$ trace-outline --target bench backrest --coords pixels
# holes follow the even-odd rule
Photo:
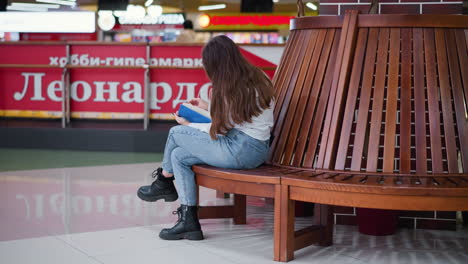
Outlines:
[[[315,162],[321,137],[321,129],[314,129],[323,125],[325,121],[326,109],[329,98],[334,77],[335,60],[339,59],[338,53],[341,34],[341,23],[336,23],[335,27],[311,27],[298,30],[292,30],[280,64],[275,75],[274,81],[276,92],[277,101],[275,109],[275,125],[273,132],[274,139],[272,145],[271,162],[275,164],[280,165],[311,168]]]
[[[354,10],[341,17],[298,18],[292,25],[293,32],[275,81],[279,105],[278,115],[272,161],[279,165],[296,167],[375,172],[420,173],[468,173],[468,17],[452,15],[359,15]],[[339,43],[333,42],[337,58],[327,64],[324,81],[317,78],[316,73],[298,67],[310,62],[308,67],[314,69],[315,61],[307,57],[306,41],[320,43],[322,39],[313,34],[313,31],[340,32]],[[318,98],[329,96],[324,117],[319,106],[314,105],[314,97],[310,94],[318,94]],[[302,79],[310,80],[319,87],[309,87],[309,83],[302,83]],[[332,76],[331,84],[326,82],[328,76]]]

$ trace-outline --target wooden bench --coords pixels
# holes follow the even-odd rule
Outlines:
[[[289,156],[272,163],[292,168],[303,167],[303,172],[281,176],[282,191],[281,246],[280,261],[288,261],[294,258],[294,251],[321,239],[321,244],[332,244],[333,221],[331,211],[322,206],[322,217],[328,220],[326,235],[319,232],[294,232],[293,201],[303,201],[329,205],[399,210],[442,211],[468,211],[468,59],[467,55],[468,35],[468,17],[451,15],[359,15],[354,10],[346,13],[342,23],[341,39],[338,55],[341,60],[336,61],[335,76],[326,116],[325,126],[321,129],[322,141],[320,148],[323,152],[314,163],[297,163]],[[307,31],[312,29],[335,27],[338,23],[337,18],[297,18],[291,27],[295,31]],[[284,117],[301,119],[304,114],[295,112]],[[291,100],[300,100],[302,94]],[[291,42],[300,41],[292,37]],[[290,137],[297,137],[294,132]]]
[[[203,165],[193,167],[198,185],[235,194],[235,205],[222,207],[200,207],[200,218],[234,218],[234,224],[246,224],[246,195],[274,198],[274,261],[290,261],[293,257],[294,251],[314,243],[325,246],[332,244],[333,226],[332,208],[327,205],[335,205],[390,209],[433,210],[468,210],[468,124],[466,119],[467,85],[466,29],[468,21],[465,16],[385,15],[358,15],[356,11],[348,11],[345,16],[296,18],[292,22],[290,36],[273,81],[277,98],[271,155],[267,164],[252,170],[226,170]],[[298,231],[294,230],[294,201],[316,202],[314,226]],[[464,174],[460,174],[458,162],[462,164]]]

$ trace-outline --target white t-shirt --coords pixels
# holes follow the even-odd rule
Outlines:
[[[273,114],[274,104],[273,100],[272,100],[269,108],[263,110],[261,114],[257,116],[252,118],[252,123],[245,122],[241,124],[235,124],[233,128],[237,129],[250,136],[254,138],[263,141],[267,141],[270,137],[270,133],[274,123],[274,118]],[[190,123],[188,126],[196,128],[204,132],[209,133],[211,125],[211,123]]]

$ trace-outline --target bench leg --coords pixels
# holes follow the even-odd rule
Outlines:
[[[285,185],[281,185],[281,191],[279,203],[280,209],[280,246],[280,261],[285,262],[289,261],[294,259],[295,243],[295,232],[294,228],[295,220],[295,212],[294,210],[295,206],[295,202],[289,199],[289,186]],[[276,206],[276,200],[275,203]]]
[[[244,195],[234,194],[234,223],[235,225],[246,224],[246,196]]]
[[[320,226],[324,228],[322,232],[321,237],[319,244],[321,246],[331,246],[333,243],[333,229],[334,225],[333,212],[333,206],[326,205],[320,204],[315,204],[318,208],[319,213],[318,217],[320,222]]]

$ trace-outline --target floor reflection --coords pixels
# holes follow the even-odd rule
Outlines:
[[[95,167],[8,172],[0,173],[0,220],[2,224],[0,231],[0,241],[54,235],[104,230],[135,226],[173,223],[174,219],[172,212],[178,207],[178,202],[170,203],[157,202],[153,203],[146,203],[137,198],[136,191],[139,186],[151,182],[151,173],[157,165],[153,164],[106,166]],[[202,202],[210,205],[221,202],[230,202],[216,200],[214,191],[202,188],[200,192]]]

